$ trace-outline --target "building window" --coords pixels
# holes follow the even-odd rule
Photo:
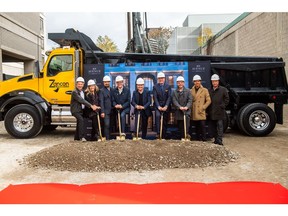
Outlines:
[[[40,17],[40,32],[43,33],[44,33],[44,21],[42,17]]]

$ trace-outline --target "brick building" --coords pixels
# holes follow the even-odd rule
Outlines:
[[[28,73],[34,72],[34,62],[38,60],[40,64],[40,68],[44,62],[45,51],[44,46],[44,37],[45,33],[44,22],[44,15],[41,13],[15,13],[1,12],[0,15],[0,80],[6,79],[10,76],[22,75]]]
[[[213,37],[211,41],[201,48],[201,55],[221,55],[244,56],[269,56],[282,57],[286,63],[286,74],[288,77],[288,13],[268,13],[266,12],[262,13],[259,12],[255,13],[244,13]]]

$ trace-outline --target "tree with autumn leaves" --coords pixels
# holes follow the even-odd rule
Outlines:
[[[119,52],[119,50],[117,46],[111,38],[109,38],[106,34],[104,37],[100,36],[98,36],[96,43],[96,45],[100,48],[105,52]]]
[[[157,53],[162,54],[166,54],[167,49],[169,45],[169,39],[171,36],[174,29],[175,28],[170,27],[166,28],[167,27],[160,27],[158,28],[152,28],[148,29],[148,38],[150,42],[156,43],[157,47]],[[99,35],[96,41],[96,45],[100,48],[105,52],[119,52],[119,50],[117,46],[112,39],[105,35],[104,37]]]
[[[202,32],[201,30],[197,39],[198,45],[201,47],[211,38],[213,37],[212,29],[208,27],[204,28],[203,28]]]

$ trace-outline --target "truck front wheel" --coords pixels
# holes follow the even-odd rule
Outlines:
[[[240,109],[237,119],[239,128],[245,133],[248,135],[253,136],[263,136],[267,135],[273,131],[276,125],[276,116],[273,110],[265,104],[259,103],[255,103],[251,104],[248,104]]]
[[[43,125],[42,127],[41,120],[39,114],[39,113],[36,108],[30,105],[24,104],[20,104],[13,107],[9,110],[5,116],[5,127],[8,133],[12,136],[16,138],[31,138],[36,136],[41,132]]]

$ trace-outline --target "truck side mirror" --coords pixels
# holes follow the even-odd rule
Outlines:
[[[36,62],[35,60],[34,71],[34,77],[37,78],[41,78],[42,76],[42,74],[40,72],[40,67],[38,59]]]

